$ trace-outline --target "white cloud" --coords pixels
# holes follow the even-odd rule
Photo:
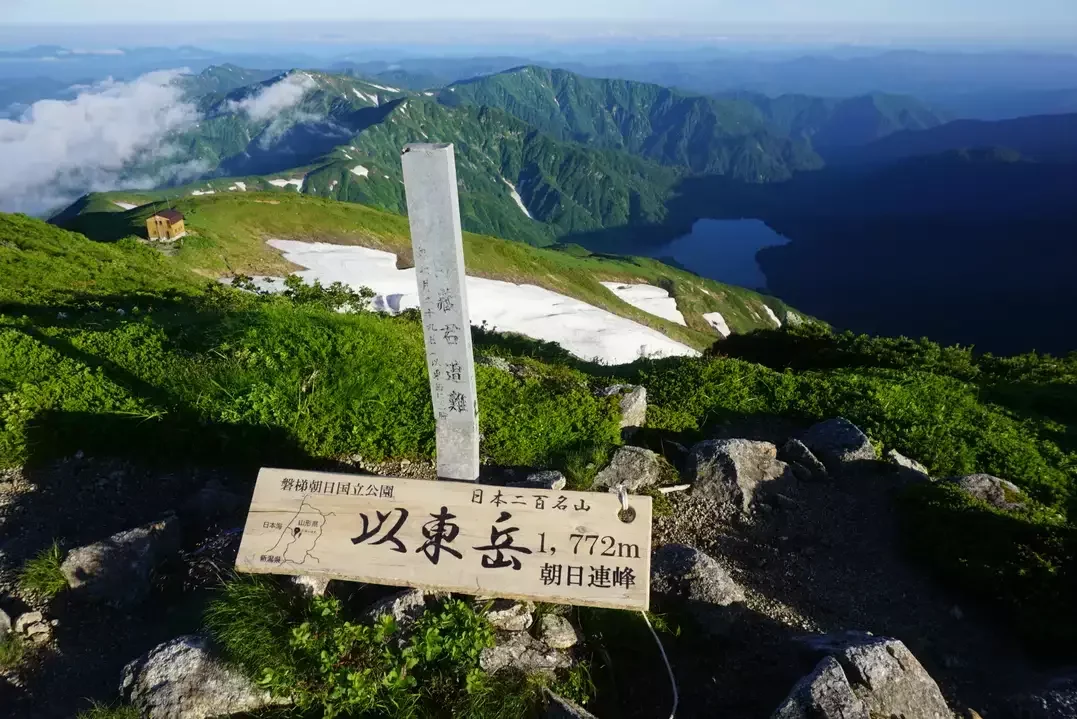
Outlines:
[[[318,86],[313,78],[304,73],[291,73],[276,83],[265,87],[256,94],[239,101],[228,102],[228,109],[235,112],[244,112],[253,120],[258,122],[273,118],[283,111],[297,105],[306,93]]]
[[[169,134],[191,127],[200,118],[195,105],[181,101],[182,91],[172,82],[184,71],[161,71],[147,74],[131,82],[103,81],[70,100],[43,100],[33,104],[18,120],[0,120],[0,211],[44,213],[89,191],[149,187],[165,181],[188,179],[207,169],[195,163],[168,163],[175,151],[168,143]],[[156,159],[164,165],[151,175],[131,176],[130,168],[132,164],[147,165]]]

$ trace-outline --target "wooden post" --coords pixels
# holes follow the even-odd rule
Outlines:
[[[473,481],[479,476],[479,433],[477,417],[477,399],[469,316],[454,152],[452,144],[409,144],[402,151],[402,164],[421,311],[432,400],[436,423],[437,472],[440,478]]]

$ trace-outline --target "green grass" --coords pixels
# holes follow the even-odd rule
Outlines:
[[[8,671],[17,669],[21,664],[26,652],[25,642],[20,636],[9,632],[0,636],[0,670]]]
[[[190,461],[258,466],[324,467],[357,454],[369,460],[432,458],[435,435],[418,313],[389,317],[366,312],[339,314],[340,288],[318,288],[265,298],[218,285],[200,286],[189,278],[222,270],[287,271],[260,240],[274,236],[356,242],[398,252],[407,261],[405,219],[365,208],[301,197],[253,195],[241,198],[210,196],[184,206],[200,237],[169,259],[130,241],[102,245],[22,217],[0,216],[0,464],[7,466],[84,452],[157,462]],[[814,325],[792,331],[760,332],[719,342],[705,357],[646,360],[618,369],[588,365],[552,345],[481,329],[474,332],[477,353],[506,355],[529,370],[521,376],[477,366],[482,458],[486,464],[562,469],[576,488],[586,488],[619,442],[617,403],[593,392],[615,382],[634,382],[648,387],[648,434],[689,445],[723,426],[774,418],[803,425],[841,415],[865,429],[876,444],[922,461],[936,478],[984,471],[1015,482],[1035,500],[1030,511],[1008,516],[950,494],[914,493],[903,501],[909,552],[955,590],[992,609],[1034,643],[1050,642],[1050,621],[1077,626],[1072,537],[1077,496],[1077,356],[991,357],[926,341],[836,334]],[[611,261],[468,235],[468,264],[477,274],[541,283],[600,302],[599,279],[671,281],[679,300],[715,286],[648,261]],[[36,586],[62,586],[55,557],[38,561]],[[258,212],[254,199],[281,198],[273,213]],[[136,225],[139,210],[117,216]]]
[[[50,599],[67,588],[67,582],[61,570],[64,554],[55,541],[51,546],[43,550],[24,564],[19,575],[18,585],[21,591],[39,599]]]
[[[135,707],[127,705],[108,705],[95,702],[91,708],[81,711],[76,715],[76,719],[140,719],[141,714]]]

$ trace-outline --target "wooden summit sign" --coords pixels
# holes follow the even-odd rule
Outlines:
[[[235,568],[244,572],[319,576],[380,584],[441,590],[464,594],[529,599],[576,605],[645,610],[649,603],[651,498],[632,495],[629,513],[633,521],[622,521],[619,501],[615,494],[534,489],[265,468],[259,473]]]

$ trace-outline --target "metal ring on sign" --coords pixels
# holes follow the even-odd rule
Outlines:
[[[618,512],[618,519],[625,523],[630,523],[636,519],[636,512],[633,508],[629,506],[628,499],[628,493],[626,488],[622,483],[615,487],[616,492],[621,508]]]

